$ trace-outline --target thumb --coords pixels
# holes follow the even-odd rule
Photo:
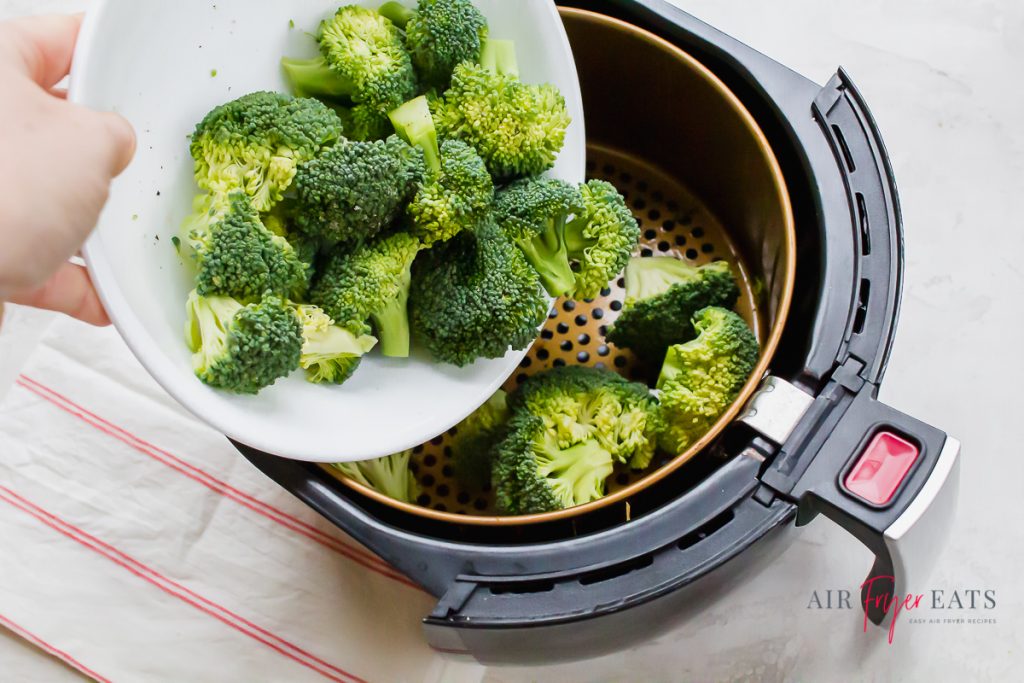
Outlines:
[[[121,174],[128,166],[135,154],[137,143],[136,133],[129,121],[119,114],[106,112],[92,112],[96,134],[98,138],[97,143],[101,150],[101,158],[105,159],[110,178],[114,178]]]
[[[71,263],[66,263],[44,284],[38,288],[17,293],[9,299],[11,303],[60,312],[93,325],[101,326],[108,325],[110,321],[94,288],[85,268]]]

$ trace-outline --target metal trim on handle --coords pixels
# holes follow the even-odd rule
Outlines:
[[[896,583],[901,593],[910,592],[919,585],[928,569],[933,566],[951,527],[959,491],[959,475],[961,444],[957,439],[948,436],[928,480],[909,506],[884,532],[884,541],[889,552]]]

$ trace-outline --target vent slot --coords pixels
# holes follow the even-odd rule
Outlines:
[[[590,585],[610,580],[653,565],[653,555],[645,555],[629,561],[609,567],[584,573],[579,580],[580,585]]]
[[[854,334],[862,334],[866,320],[870,296],[870,282],[866,279],[862,279],[860,285],[858,306],[855,317],[853,329]]]
[[[503,584],[499,584],[488,586],[489,590],[492,595],[512,594],[528,594],[548,592],[554,590],[554,581],[550,580],[538,580],[536,581],[527,581]]]
[[[861,192],[856,192],[856,202],[861,241],[861,246],[862,254],[866,256],[871,254],[871,246],[870,227],[865,198]]]
[[[685,550],[695,545],[723,528],[733,520],[734,514],[732,510],[727,510],[713,518],[699,528],[681,538],[677,543],[677,547],[681,550]]]
[[[841,150],[848,169],[850,173],[854,173],[857,170],[851,152],[841,128],[837,124],[832,124],[831,128],[834,134],[836,140]]]

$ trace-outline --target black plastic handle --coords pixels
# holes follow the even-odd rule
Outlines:
[[[807,524],[821,512],[851,533],[875,554],[875,564],[862,586],[862,603],[874,624],[885,624],[893,615],[892,598],[912,592],[930,572],[949,532],[957,497],[960,444],[942,431],[877,401],[876,389],[847,368],[840,368],[827,388],[820,393],[762,480],[798,504],[796,525]],[[889,499],[873,502],[848,486],[848,477],[875,437],[886,432],[916,447],[917,455]]]

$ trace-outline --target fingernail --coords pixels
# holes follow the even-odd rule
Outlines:
[[[137,138],[135,130],[129,121],[118,113],[105,113],[107,124],[114,138],[117,152],[115,156],[113,175],[117,176],[126,169],[134,156],[137,148]]]

